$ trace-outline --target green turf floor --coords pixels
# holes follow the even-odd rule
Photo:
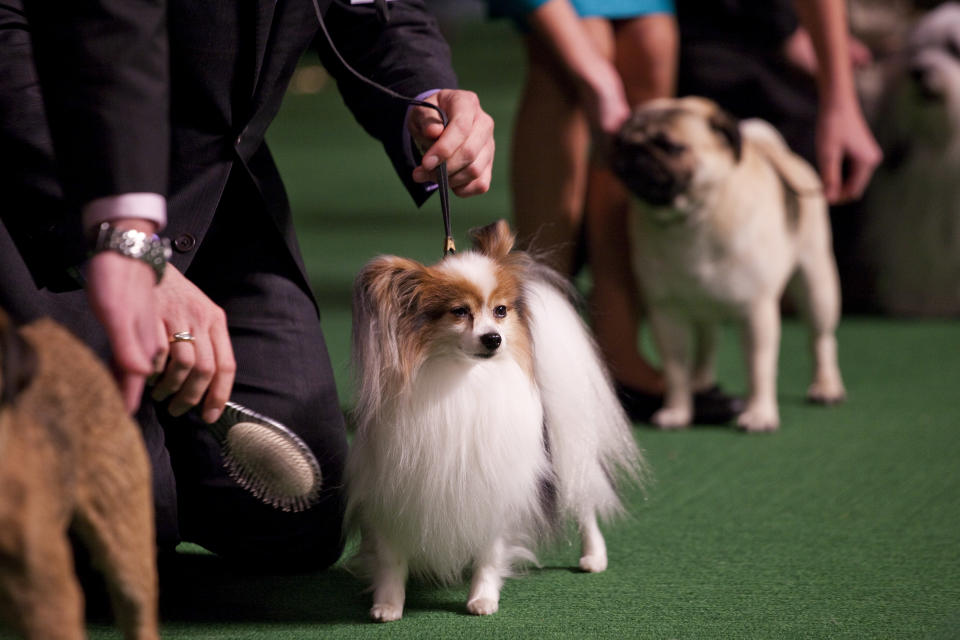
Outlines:
[[[845,318],[838,334],[849,402],[837,408],[812,407],[802,402],[810,367],[802,326],[786,322],[781,353],[780,397],[783,428],[776,434],[748,436],[716,426],[666,434],[638,426],[636,433],[652,467],[654,482],[647,491],[628,494],[630,517],[606,528],[611,568],[599,575],[576,573],[577,549],[573,544],[541,552],[542,567],[506,584],[499,613],[486,619],[464,615],[465,589],[412,585],[403,621],[380,626],[366,622],[368,599],[361,584],[340,569],[309,576],[282,577],[237,575],[208,555],[191,555],[186,579],[164,615],[165,638],[853,638],[960,638],[960,323]],[[398,253],[430,262],[440,255],[442,231],[436,200],[416,211],[375,144],[354,125],[330,88],[315,95],[291,95],[269,137],[289,186],[305,256],[320,303],[344,404],[349,404],[348,348],[350,283],[358,267],[378,252]],[[467,25],[454,34],[454,53],[463,86],[474,88],[497,121],[498,161],[492,193],[482,198],[453,201],[455,231],[461,244],[468,227],[509,216],[506,180],[511,112],[522,70],[519,44],[504,25]],[[736,335],[728,330],[722,342],[718,374],[728,390],[743,391],[745,384]],[[117,637],[106,625],[94,625],[92,638]]]
[[[606,528],[611,568],[597,576],[577,573],[577,545],[563,545],[541,553],[542,566],[505,585],[499,614],[483,620],[464,614],[466,587],[438,588],[413,583],[403,621],[381,626],[365,621],[369,601],[360,583],[339,568],[317,575],[285,577],[239,575],[208,556],[193,557],[174,606],[165,608],[165,638],[760,638],[960,638],[960,456],[958,383],[960,331],[956,324],[847,319],[840,330],[843,369],[851,399],[836,409],[810,406],[802,401],[809,365],[802,328],[793,321],[785,326],[781,363],[782,430],[772,435],[743,435],[730,428],[702,427],[680,432],[660,432],[638,426],[635,433],[645,450],[655,478],[645,495],[637,490],[628,494],[630,517]],[[734,335],[726,335],[721,356],[721,376],[731,389],[744,388]],[[116,637],[104,627],[96,626],[92,638]],[[330,331],[330,341],[346,341],[346,330]]]

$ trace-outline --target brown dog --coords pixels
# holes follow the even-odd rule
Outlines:
[[[39,320],[17,330],[0,310],[0,612],[24,637],[47,640],[85,638],[82,594],[73,570],[73,556],[67,533],[72,530],[87,547],[96,566],[104,572],[118,623],[127,639],[158,639],[156,561],[149,461],[138,427],[128,416],[111,377],[95,355],[66,330],[50,320]]]

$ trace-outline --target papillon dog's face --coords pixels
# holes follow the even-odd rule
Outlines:
[[[510,269],[499,265],[489,257],[475,253],[466,253],[447,259],[424,272],[421,282],[420,307],[424,322],[423,329],[429,337],[424,344],[432,356],[460,354],[470,358],[488,359],[511,352],[518,340],[523,340],[521,287],[519,282]]]
[[[398,256],[382,256],[371,261],[358,276],[355,300],[355,351],[366,362],[365,369],[409,381],[423,363],[433,358],[456,357],[475,362],[506,357],[512,358],[527,371],[532,371],[532,351],[529,328],[524,317],[522,275],[525,270],[509,257],[514,240],[505,221],[477,230],[474,239],[478,249],[447,257],[431,266]]]

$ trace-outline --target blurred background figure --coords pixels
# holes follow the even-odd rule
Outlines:
[[[603,162],[604,148],[634,107],[650,99],[674,95],[678,38],[672,0],[490,0],[491,14],[511,16],[524,35],[527,70],[518,106],[511,146],[511,193],[514,215],[521,242],[562,272],[574,276],[585,258],[591,273],[590,313],[594,332],[620,390],[623,403],[633,419],[646,421],[660,405],[664,385],[660,374],[643,356],[636,340],[642,308],[630,265],[627,226],[629,195]],[[732,415],[731,400],[712,389],[699,396],[700,421],[727,421]]]
[[[960,312],[960,189],[955,178],[960,170],[960,11],[958,3],[933,0],[850,0],[850,36],[847,57],[855,75],[859,102],[884,158],[861,200],[852,192],[833,200],[832,225],[846,311],[911,315],[957,316]],[[823,140],[823,125],[830,108],[817,93],[822,74],[811,36],[795,10],[817,2],[786,0],[677,0],[677,15],[681,35],[678,71],[678,95],[695,94],[710,96],[739,117],[759,117],[774,123],[794,150],[824,170],[817,151]],[[872,162],[869,147],[861,137],[864,163]],[[844,168],[846,176],[853,175],[849,161]]]
[[[681,49],[678,86],[680,95],[701,95],[712,98],[738,118],[759,117],[778,127],[792,148],[818,167],[828,201],[834,205],[859,200],[882,156],[863,115],[855,89],[854,70],[870,63],[872,55],[864,44],[849,34],[845,3],[820,0],[678,0],[678,17],[681,27]]]
[[[774,124],[794,150],[816,166],[815,135],[818,106],[816,78],[818,70],[817,57],[811,35],[800,23],[793,0],[677,0],[677,16],[681,35],[678,74],[678,94],[683,95],[700,95],[711,98],[739,118],[760,118]],[[871,51],[855,37],[849,41],[849,58],[853,68],[862,68],[871,62]]]
[[[709,96],[739,118],[762,118],[775,126],[793,149],[819,169],[832,209],[833,242],[843,285],[845,309],[861,311],[867,308],[870,282],[863,270],[861,258],[856,252],[862,212],[861,198],[882,155],[861,108],[854,77],[864,77],[874,65],[873,53],[867,43],[850,33],[844,4],[815,0],[677,0],[677,13],[682,38],[678,71],[678,93]],[[895,37],[888,25],[897,21],[888,15],[893,4],[868,6],[856,4],[856,17],[874,26],[869,32],[871,41],[881,51],[894,45]]]
[[[857,257],[854,276],[866,284],[862,296],[867,309],[898,315],[960,316],[960,166],[960,2],[946,2],[927,12],[917,11],[922,6],[905,6],[904,1],[886,6],[863,0],[856,4],[862,16],[862,28],[882,47],[882,57],[861,84],[885,158],[864,201],[862,214],[850,252]]]

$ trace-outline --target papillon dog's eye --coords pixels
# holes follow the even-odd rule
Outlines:
[[[459,306],[451,309],[451,314],[455,316],[455,317],[459,319],[467,317],[469,314],[469,309],[464,306]]]
[[[507,307],[503,305],[499,305],[494,308],[494,315],[498,318],[502,318],[506,317],[507,313]]]

